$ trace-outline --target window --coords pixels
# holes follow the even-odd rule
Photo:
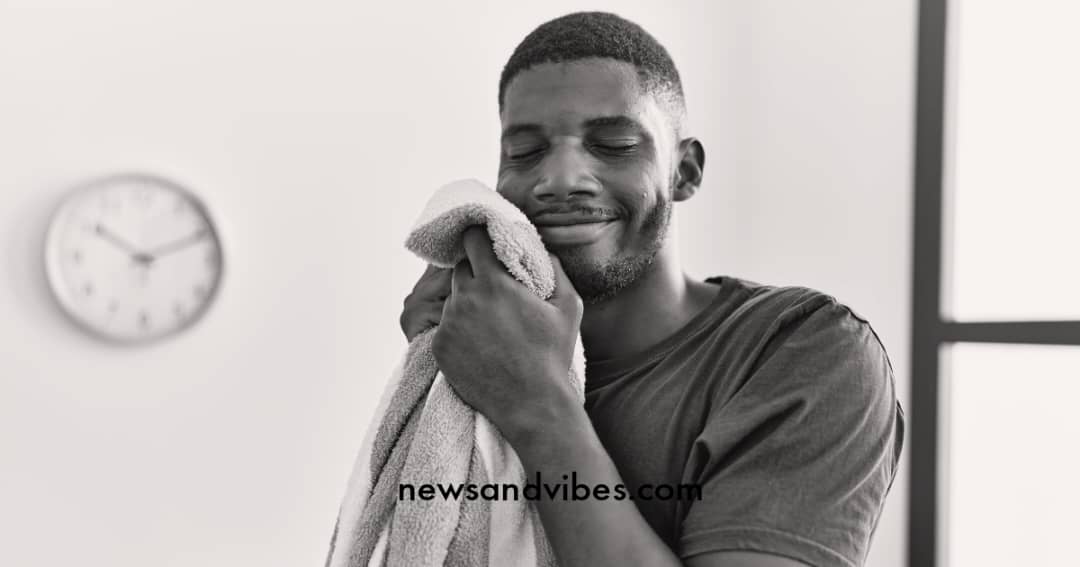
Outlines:
[[[1080,182],[1076,156],[1080,144],[1080,72],[1075,71],[1080,39],[1072,30],[1080,19],[1080,5],[1042,0],[1029,2],[921,0],[919,19],[914,242],[909,560],[911,566],[1058,565],[1071,558],[1065,546],[1075,529],[1080,490],[1072,479],[1080,478],[1080,419],[1072,408],[1080,395]]]

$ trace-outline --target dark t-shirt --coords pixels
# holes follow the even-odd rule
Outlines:
[[[829,295],[807,288],[767,286],[723,275],[705,280],[721,287],[712,304],[674,334],[645,351],[624,358],[586,361],[586,407],[598,434],[632,494],[645,484],[699,484],[701,500],[634,500],[650,527],[682,558],[716,550],[756,550],[789,557],[817,566],[862,566],[897,465],[903,441],[904,416],[895,394],[892,369],[884,348],[867,321]]]

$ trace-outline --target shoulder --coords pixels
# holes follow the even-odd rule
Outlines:
[[[695,460],[687,462],[691,477],[707,486],[703,503],[693,503],[685,520],[680,542],[683,555],[743,547],[769,550],[813,564],[840,564],[842,556],[855,564],[862,558],[896,471],[903,442],[903,417],[896,399],[892,373],[885,350],[867,320],[829,293],[803,286],[766,286],[742,280],[732,282],[732,290],[740,294],[736,312],[742,321],[727,338],[748,337],[734,371],[721,369],[729,385],[715,400],[704,428],[695,440]],[[768,490],[753,490],[766,477]]]
[[[740,294],[745,298],[738,309],[747,312],[752,312],[756,315],[782,315],[795,316],[828,304],[833,304],[847,308],[832,295],[810,287],[794,285],[770,285],[742,278],[727,276],[721,280],[729,289],[728,294]],[[713,277],[709,281],[717,281]]]
[[[848,372],[816,372],[815,382],[857,380],[865,386],[871,383],[892,388],[893,370],[886,349],[868,319],[833,295],[811,287],[766,285],[739,278],[725,278],[733,293],[740,294],[744,297],[730,317],[741,335],[756,345],[753,367],[777,369],[785,373],[801,373],[815,369],[822,370],[827,366],[847,366]]]
[[[743,299],[733,313],[738,319],[762,321],[768,323],[776,330],[813,318],[816,323],[846,328],[853,331],[864,331],[873,332],[869,320],[833,295],[811,287],[792,285],[783,286],[763,284],[749,280],[733,277],[725,277],[722,282],[729,287],[729,294],[740,295]]]
[[[743,388],[763,399],[795,401],[818,415],[817,427],[826,428],[832,422],[840,432],[849,431],[849,425],[861,423],[866,435],[872,435],[870,424],[878,424],[879,439],[894,438],[893,463],[897,462],[903,441],[904,414],[897,398],[894,371],[886,348],[867,319],[831,294],[805,286],[768,286],[742,280],[740,284],[749,294],[739,308],[746,321],[754,321],[745,330],[756,335],[756,348],[748,365]]]
[[[752,336],[761,341],[770,341],[778,335],[784,336],[801,326],[804,333],[825,328],[837,328],[856,333],[865,332],[873,334],[868,320],[832,295],[812,287],[790,285],[786,286],[768,285],[736,277],[722,277],[722,283],[727,289],[724,293],[733,298],[734,305],[728,322],[744,336]],[[719,278],[710,278],[713,282]]]

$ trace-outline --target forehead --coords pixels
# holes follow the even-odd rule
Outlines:
[[[635,119],[648,129],[655,132],[660,130],[660,111],[654,97],[642,91],[634,66],[628,63],[604,59],[587,59],[573,62],[540,64],[519,73],[508,85],[500,118],[504,128],[515,124],[537,124],[551,130],[572,130],[591,118],[617,116],[627,116]]]

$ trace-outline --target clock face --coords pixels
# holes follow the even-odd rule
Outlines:
[[[223,258],[218,233],[203,205],[193,194],[172,182],[148,175],[130,174],[101,179],[75,190],[63,202],[53,218],[46,244],[46,268],[51,287],[59,303],[78,324],[104,338],[122,342],[144,342],[163,337],[186,327],[203,314],[215,296],[222,278]]]

